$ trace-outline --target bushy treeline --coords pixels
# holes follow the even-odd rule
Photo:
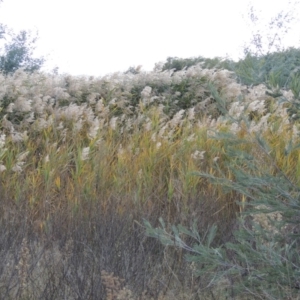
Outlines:
[[[213,58],[215,59],[201,57],[191,58],[185,58],[169,57],[162,67],[162,71],[169,70],[179,71],[192,66],[199,64],[204,68],[211,69],[215,68],[218,69],[226,69],[233,72],[237,75],[239,82],[248,86],[253,85],[266,84],[271,87],[277,87],[283,89],[290,89],[293,85],[293,80],[299,76],[300,72],[300,49],[296,48],[289,48],[279,52],[274,52],[259,56],[248,53],[245,58],[241,59],[237,62],[227,58]]]

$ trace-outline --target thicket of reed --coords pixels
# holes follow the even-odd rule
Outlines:
[[[171,71],[141,72],[137,74],[113,74],[100,78],[73,77],[66,75],[28,74],[20,70],[11,76],[0,76],[0,160],[1,234],[0,299],[198,299],[223,296],[222,285],[211,293],[205,277],[195,277],[193,264],[184,259],[184,250],[170,247],[165,248],[157,241],[146,237],[143,218],[158,226],[160,216],[169,224],[179,223],[190,228],[195,221],[200,234],[206,234],[212,224],[218,225],[215,243],[221,245],[233,239],[233,230],[237,225],[237,217],[242,211],[247,199],[239,192],[226,189],[226,185],[215,185],[207,178],[195,176],[195,171],[235,181],[235,175],[229,165],[238,163],[238,158],[231,156],[226,139],[216,138],[219,133],[230,139],[232,135],[241,141],[233,146],[250,156],[273,175],[277,172],[275,165],[282,170],[298,185],[300,169],[300,158],[298,149],[287,152],[287,145],[299,143],[299,125],[294,119],[290,109],[296,96],[291,90],[282,90],[280,98],[264,85],[249,87],[239,84],[233,72],[216,69],[203,69],[198,65],[177,72]],[[258,135],[267,142],[272,163],[266,159],[264,151],[252,138]]]

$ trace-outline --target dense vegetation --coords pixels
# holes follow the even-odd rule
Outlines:
[[[270,89],[270,87],[277,87],[287,89],[292,84],[293,78],[298,77],[300,73],[300,53],[299,49],[293,48],[289,48],[280,52],[274,52],[259,56],[248,53],[246,57],[236,62],[230,59],[213,58],[213,59],[200,57],[183,59],[174,57],[169,57],[162,67],[162,70],[170,70],[179,71],[194,65],[199,64],[204,68],[210,69],[215,68],[223,68],[236,73],[238,82],[245,85],[256,85],[266,83]]]
[[[0,52],[0,258],[0,299],[150,299],[300,299],[299,212],[300,200],[300,123],[300,50],[296,48],[282,49],[281,39],[294,17],[292,8],[286,12],[279,12],[268,24],[270,32],[265,35],[259,29],[245,47],[245,57],[237,62],[230,59],[197,57],[183,59],[170,56],[164,64],[157,64],[153,72],[143,72],[141,67],[131,67],[125,72],[112,74],[99,78],[40,73],[45,58],[33,58],[37,37],[26,31],[15,34],[0,22],[0,39],[6,41]],[[250,21],[255,25],[259,20],[252,6],[249,12]]]
[[[299,183],[300,177],[298,108],[299,102],[298,49],[289,49],[283,52],[257,58],[249,56],[237,63],[216,60],[192,60],[169,59],[162,69],[151,72],[138,71],[112,74],[100,78],[51,75],[36,72],[29,73],[19,70],[11,75],[0,75],[0,153],[1,237],[0,299],[223,299],[299,299]]]

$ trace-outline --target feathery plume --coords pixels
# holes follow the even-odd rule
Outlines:
[[[91,147],[86,147],[82,149],[81,158],[82,161],[87,160],[89,158],[90,148]]]
[[[206,152],[207,151],[202,151],[196,150],[195,152],[191,154],[191,157],[196,160],[202,160],[204,159],[204,155]]]
[[[176,127],[181,121],[184,113],[185,111],[186,110],[182,109],[176,113],[171,121],[169,122],[171,127],[172,128]]]
[[[113,130],[115,130],[117,125],[117,121],[118,117],[112,117],[109,123],[110,128]]]

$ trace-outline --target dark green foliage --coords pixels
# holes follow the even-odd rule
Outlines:
[[[291,76],[290,88],[293,93],[295,99],[299,100],[300,98],[300,74],[298,73]]]
[[[300,101],[297,99],[293,101],[290,106],[287,110],[287,111],[289,115],[289,119],[292,121],[299,121],[300,117]]]
[[[10,42],[5,44],[3,53],[0,56],[0,70],[5,74],[10,74],[14,73],[17,69],[22,68],[26,71],[31,72],[38,70],[41,68],[45,60],[44,58],[33,58],[33,51],[35,48],[35,44],[38,37],[32,37],[30,33],[31,32],[21,31],[18,35],[12,34],[11,38],[12,38]]]
[[[35,49],[35,45],[37,40],[37,36],[33,37],[30,31],[23,30],[16,34],[6,26],[0,23],[0,39],[5,39],[4,49],[0,49],[0,72],[6,75],[9,74],[13,74],[16,70],[23,67],[25,71],[32,72],[40,70],[45,61],[44,57],[36,58],[33,57],[33,52]],[[1,4],[2,0],[0,0]]]
[[[160,82],[154,82],[151,78],[147,79],[142,83],[137,83],[132,87],[128,96],[129,98],[129,105],[132,106],[133,110],[137,107],[142,99],[141,94],[146,85],[147,86],[151,87],[151,98],[154,97],[148,105],[156,105],[158,102],[164,105],[164,113],[170,117],[172,117],[179,111],[183,109],[185,110],[194,107],[199,103],[211,97],[211,101],[207,105],[205,109],[198,112],[198,116],[206,114],[212,115],[212,117],[217,117],[223,114],[222,109],[218,108],[221,101],[225,106],[225,100],[221,98],[218,90],[214,87],[214,83],[209,81],[206,76],[201,77],[201,76],[190,78],[192,77],[183,76],[180,80],[174,79],[172,76],[170,83]],[[159,99],[155,100],[155,97]]]
[[[222,60],[218,58],[212,59],[208,59],[200,57],[198,58],[173,58],[169,57],[162,70],[168,70],[175,69],[176,72],[186,67],[188,68],[201,62],[203,68],[213,69],[211,68],[226,69],[235,72],[241,84],[252,85],[267,84],[268,87],[275,87],[277,86],[284,89],[289,88],[292,81],[293,76],[300,74],[300,49],[294,48],[289,48],[283,51],[271,53],[261,56],[256,56],[249,53],[242,59],[237,62],[228,59]]]
[[[299,74],[300,66],[300,49],[290,48],[284,51],[272,53],[259,57],[248,54],[245,59],[241,60],[235,64],[233,71],[237,74],[239,79],[242,84],[251,85],[256,85],[266,83],[270,87],[275,87],[277,86],[284,89],[289,88],[292,80],[293,75]]]

